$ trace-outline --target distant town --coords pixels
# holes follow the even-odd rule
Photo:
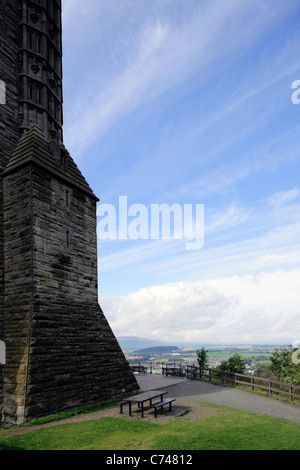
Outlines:
[[[183,347],[169,345],[142,347],[135,349],[135,345],[143,345],[143,339],[137,338],[132,340],[119,339],[120,344],[128,361],[132,364],[148,362],[157,363],[172,363],[176,362],[182,364],[197,364],[197,359],[196,352],[202,348],[202,344],[198,347],[190,346]],[[270,357],[275,348],[281,346],[275,345],[244,345],[238,346],[234,345],[218,346],[204,346],[208,353],[208,366],[214,368],[220,365],[222,361],[226,360],[235,354],[239,354],[245,363],[247,372],[251,374],[255,373],[256,368],[263,363],[269,362]],[[144,345],[147,345],[147,340],[145,340]]]

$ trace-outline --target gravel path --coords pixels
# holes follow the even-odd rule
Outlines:
[[[205,382],[182,379],[164,378],[158,375],[149,375],[141,376],[137,375],[138,382],[142,390],[156,389],[168,387],[169,396],[175,398],[186,398],[190,402],[205,402],[213,404],[226,406],[238,409],[285,419],[295,422],[300,423],[300,406],[282,403],[278,400],[266,397],[263,397],[242,391],[234,388],[226,387]]]
[[[167,410],[159,414],[157,418],[154,417],[153,409],[146,409],[145,414],[144,421],[151,421],[159,423],[163,423],[172,418],[178,416],[185,415],[187,419],[198,419],[218,413],[218,409],[212,405],[221,405],[265,415],[281,418],[295,422],[300,424],[300,407],[294,405],[286,404],[274,399],[259,396],[236,389],[232,388],[215,385],[209,383],[176,378],[171,377],[165,378],[160,375],[136,375],[137,380],[142,391],[153,390],[167,390],[169,397],[176,398],[171,413]],[[104,417],[111,417],[128,418],[128,410],[124,410],[124,414],[120,416],[120,409],[118,405],[110,408],[96,412],[38,426],[26,427],[19,426],[0,434],[0,439],[41,429],[60,425],[100,419]],[[132,419],[142,419],[137,408],[133,413]],[[212,406],[204,406],[200,402],[210,403]]]

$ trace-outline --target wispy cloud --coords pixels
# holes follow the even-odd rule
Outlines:
[[[271,271],[275,269],[290,270],[298,266],[300,259],[299,249],[300,231],[299,217],[300,213],[300,199],[297,188],[283,192],[275,193],[270,197],[256,202],[254,208],[250,205],[242,205],[234,201],[229,205],[224,204],[218,208],[207,208],[205,215],[205,240],[203,249],[196,252],[189,252],[185,250],[185,240],[153,240],[118,242],[113,242],[106,246],[105,253],[101,247],[99,264],[101,276],[100,291],[121,292],[123,287],[123,273],[127,273],[128,278],[136,277],[134,285],[150,285],[167,279],[172,280],[183,278],[187,280],[203,279],[207,277],[230,276],[234,273],[241,275],[250,274],[256,274],[262,271]]]
[[[296,126],[291,129],[284,130],[277,135],[271,137],[267,140],[258,141],[254,149],[248,151],[243,149],[234,157],[230,158],[230,164],[216,161],[216,163],[213,167],[205,168],[199,176],[195,173],[188,182],[184,182],[177,188],[178,194],[188,194],[201,200],[214,195],[229,194],[235,191],[246,180],[258,174],[268,174],[280,170],[280,168],[293,165],[300,160],[300,155],[297,150],[299,142],[299,128]],[[222,155],[222,150],[218,148],[212,150],[208,150],[208,155],[214,159],[215,154]],[[223,147],[223,152],[228,156],[228,151]],[[232,137],[231,146],[235,141],[235,136]],[[281,142],[285,143],[284,147]]]
[[[298,188],[296,188],[286,191],[282,191],[271,196],[268,198],[271,207],[275,209],[277,209],[281,208],[289,203],[299,199],[299,195],[300,193]]]
[[[208,80],[215,80],[213,70],[215,74],[245,54],[249,48],[283,10],[277,6],[272,8],[266,16],[266,8],[248,1],[242,4],[234,0],[225,2],[215,1],[196,7],[192,1],[193,18],[190,14],[179,22],[165,17],[162,13],[153,15],[152,8],[146,8],[146,3],[142,2],[144,9],[138,9],[140,24],[130,42],[131,46],[127,49],[128,56],[122,67],[115,69],[117,73],[107,77],[107,83],[103,83],[102,78],[106,73],[100,60],[92,53],[94,64],[91,68],[93,75],[91,80],[87,70],[86,87],[80,90],[80,94],[66,116],[66,139],[79,154],[97,138],[106,131],[117,121],[142,105],[169,90],[197,72],[200,82],[208,84]],[[256,90],[253,86],[227,106],[222,105],[218,115],[213,117],[213,122],[247,102],[250,98],[268,88],[271,84],[279,79],[277,75],[273,75],[271,80],[268,76]],[[71,11],[71,4],[66,1],[66,19]],[[95,80],[94,74],[99,75],[99,81]],[[205,126],[211,126],[212,122],[207,121]],[[147,21],[148,10],[152,13]],[[245,22],[249,14],[251,21]],[[94,2],[89,6],[92,12]],[[93,84],[92,90],[88,85]],[[287,73],[286,68],[282,76]],[[230,28],[230,34],[226,34]]]
[[[67,132],[70,136],[69,139],[79,152],[105,131],[115,120],[128,113],[137,106],[138,102],[143,100],[150,81],[159,71],[155,64],[151,59],[164,40],[166,33],[166,29],[159,24],[155,24],[153,28],[148,28],[143,33],[139,40],[140,48],[134,61],[122,73],[103,89],[99,91],[93,90],[93,100],[92,101],[83,96],[75,105],[75,115],[77,118],[67,127]],[[80,134],[77,133],[80,128]]]

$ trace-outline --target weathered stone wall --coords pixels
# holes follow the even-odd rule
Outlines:
[[[32,354],[38,366],[31,365],[30,372],[32,385],[28,391],[33,405],[28,404],[28,416],[37,414],[36,403],[55,409],[101,400],[136,389],[136,382],[129,372],[129,367],[109,326],[98,304],[97,275],[96,203],[94,199],[48,175],[45,171],[35,168],[33,174],[33,215],[34,249],[33,254],[34,276],[34,292],[33,335]],[[40,385],[45,382],[44,391]],[[40,395],[36,401],[37,391]]]
[[[25,167],[15,174],[4,177],[4,205],[5,209],[4,222],[5,244],[5,291],[4,314],[4,340],[6,345],[7,363],[4,367],[4,380],[3,387],[4,403],[3,408],[10,422],[9,416],[13,417],[13,422],[22,422],[25,408],[25,401],[28,371],[29,349],[31,336],[30,323],[33,296],[32,291],[33,274],[32,269],[32,211],[31,188],[31,167]]]
[[[93,403],[126,393],[132,393],[138,389],[137,383],[121,350],[98,304],[97,293],[96,200],[34,165],[30,165],[4,177],[5,199],[5,263],[10,267],[6,273],[5,336],[7,343],[7,364],[5,368],[4,401],[5,421],[20,423],[36,416],[40,416],[66,408],[87,403]]]
[[[18,125],[18,30],[17,26],[18,22],[18,0],[0,0],[0,79],[5,83],[6,93],[6,104],[0,104],[0,174],[5,166],[17,143],[20,137],[20,131]],[[0,341],[3,335],[2,329],[3,325],[3,304],[4,300],[3,295],[4,284],[3,243],[3,195],[1,173],[0,175]],[[1,420],[2,386],[2,368],[0,364],[0,418]]]

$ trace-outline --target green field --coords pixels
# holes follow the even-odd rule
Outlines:
[[[169,450],[300,450],[300,425],[286,420],[236,410],[229,408],[213,406],[217,411],[214,415],[196,420],[189,420],[188,415],[171,419],[164,423],[159,423],[123,418],[106,417],[101,419],[70,424],[59,425],[7,438],[0,438],[0,450]]]

